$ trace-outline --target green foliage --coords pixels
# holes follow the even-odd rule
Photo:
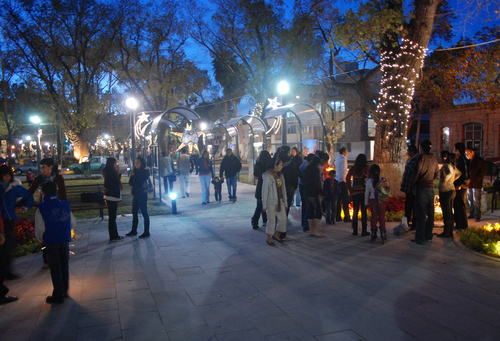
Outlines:
[[[467,229],[463,230],[458,233],[461,242],[467,247],[475,251],[495,256],[500,257],[498,246],[500,241],[500,236],[498,232],[492,231],[488,231],[480,227],[470,227]]]
[[[14,252],[14,257],[21,257],[27,255],[29,255],[35,253],[40,252],[42,248],[42,243],[39,242],[39,241],[34,238],[33,238],[29,240],[24,244],[18,244]]]

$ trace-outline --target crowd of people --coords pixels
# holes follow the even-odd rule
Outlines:
[[[351,223],[353,237],[358,235],[358,216],[361,216],[361,237],[371,235],[371,241],[377,240],[379,230],[382,243],[387,240],[385,216],[386,201],[391,197],[389,183],[381,174],[381,168],[376,164],[369,165],[365,154],[358,154],[353,165],[349,170],[346,147],[341,148],[332,169],[329,165],[329,155],[320,150],[303,158],[296,148],[281,146],[273,157],[266,149],[261,152],[254,166],[256,208],[251,220],[252,229],[260,229],[259,220],[266,231],[266,243],[272,247],[293,239],[287,235],[287,220],[293,201],[301,210],[301,228],[312,237],[323,238],[322,219],[328,226],[340,221]],[[438,179],[439,198],[443,214],[444,230],[438,237],[452,238],[454,229],[461,230],[468,228],[468,219],[481,220],[481,190],[488,167],[486,161],[462,143],[456,143],[454,152],[442,151],[440,155],[441,167],[431,149],[431,141],[422,140],[419,152],[415,146],[408,147],[406,164],[400,190],[406,194],[405,214],[410,230],[415,230],[415,237],[412,241],[421,246],[432,241],[434,222],[434,181]],[[68,259],[71,230],[76,225],[67,198],[65,183],[53,159],[48,158],[40,161],[41,174],[31,179],[29,189],[23,188],[8,165],[0,165],[0,207],[2,215],[0,226],[5,233],[0,233],[0,305],[16,301],[17,296],[7,296],[9,290],[3,281],[17,278],[11,263],[16,244],[14,229],[18,213],[32,209],[35,193],[39,192],[35,223],[35,237],[45,244],[42,269],[49,268],[54,288],[52,295],[46,298],[47,303],[63,303],[68,291],[69,281]],[[229,147],[220,165],[219,176],[214,176],[214,169],[208,152],[204,151],[199,158],[193,159],[184,148],[177,161],[177,172],[172,159],[164,153],[160,161],[160,175],[164,179],[164,193],[173,192],[173,184],[179,175],[182,198],[189,197],[190,185],[189,176],[195,169],[202,188],[202,204],[210,203],[210,184],[214,186],[216,203],[222,200],[222,184],[226,182],[229,201],[236,202],[237,179],[243,165]],[[129,183],[132,191],[132,230],[125,235],[131,237],[138,235],[139,210],[144,219],[144,229],[139,238],[150,238],[150,222],[147,205],[151,182],[146,160],[138,156],[130,173]],[[117,160],[109,157],[103,170],[104,182],[104,196],[108,209],[108,229],[110,242],[124,240],[118,233],[116,219],[123,188]],[[369,206],[371,211],[370,232],[368,228],[367,210]],[[353,214],[351,219],[349,207],[352,200]],[[466,198],[471,208],[467,215]]]

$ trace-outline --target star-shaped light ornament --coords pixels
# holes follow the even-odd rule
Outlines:
[[[271,106],[273,110],[281,106],[281,103],[279,103],[277,97],[276,97],[272,99],[270,98],[268,98],[269,104],[269,106]]]

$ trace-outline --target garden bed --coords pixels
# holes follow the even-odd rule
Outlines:
[[[494,225],[489,224],[484,226],[472,226],[464,230],[457,233],[463,245],[472,250],[495,257],[500,258],[500,224],[497,223]]]

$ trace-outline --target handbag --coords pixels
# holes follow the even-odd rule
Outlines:
[[[147,181],[143,182],[142,186],[142,190],[147,193],[152,193],[154,190],[154,188],[152,184],[150,179],[148,177]]]
[[[170,175],[169,174],[168,178],[170,182],[175,182],[177,180],[177,176],[174,174]]]

